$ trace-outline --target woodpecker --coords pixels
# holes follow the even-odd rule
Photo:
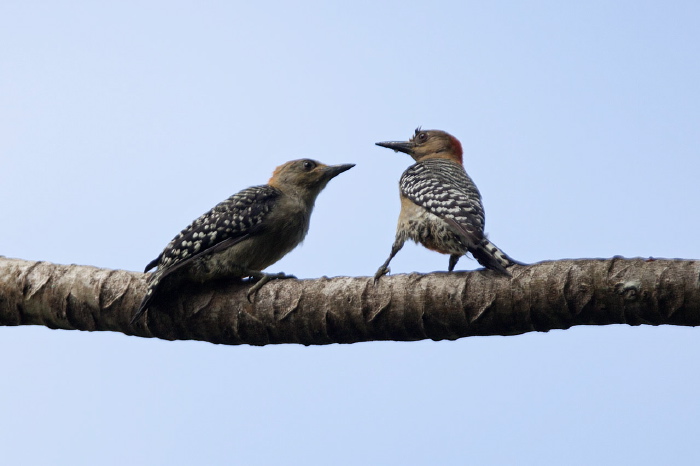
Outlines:
[[[161,254],[146,266],[145,272],[158,267],[148,278],[148,290],[131,322],[135,323],[145,312],[163,290],[165,281],[181,279],[202,283],[213,279],[251,277],[259,281],[248,291],[248,298],[271,279],[295,278],[284,273],[270,274],[261,271],[279,260],[302,242],[308,232],[310,219],[316,198],[331,179],[355,166],[351,164],[329,166],[308,158],[288,162],[276,168],[268,184],[246,188],[225,200],[195,220],[170,241]]]
[[[375,283],[384,275],[390,272],[389,263],[408,239],[440,253],[449,255],[448,271],[453,271],[459,259],[469,251],[482,266],[504,275],[511,276],[506,267],[521,263],[512,259],[487,239],[484,233],[484,212],[479,191],[463,167],[461,143],[453,136],[441,130],[423,130],[419,127],[408,142],[378,142],[376,145],[409,154],[416,162],[403,173],[399,182],[401,206],[396,235],[389,257],[374,275]]]

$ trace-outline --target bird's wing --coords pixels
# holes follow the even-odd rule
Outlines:
[[[281,193],[275,188],[267,185],[251,187],[243,190],[225,200],[195,220],[169,243],[159,257],[157,262],[158,270],[163,272],[161,278],[188,264],[194,259],[203,255],[223,250],[236,244],[251,235],[259,232],[262,227],[262,223],[272,209],[275,201]]]
[[[470,244],[476,244],[483,238],[484,220],[484,213],[480,194],[476,186],[461,165],[439,159],[434,159],[414,164],[405,171],[400,180],[400,189],[402,194],[416,204],[442,219],[459,235]]]

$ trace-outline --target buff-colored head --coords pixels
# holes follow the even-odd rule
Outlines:
[[[323,189],[331,179],[355,166],[354,164],[345,164],[329,166],[317,161],[309,159],[300,159],[285,163],[277,167],[269,181],[268,184],[285,192],[296,192],[306,199],[312,202]]]
[[[432,158],[440,158],[452,160],[462,164],[462,147],[460,142],[453,136],[446,132],[439,130],[422,130],[419,126],[409,141],[400,141],[378,142],[375,145],[388,148],[409,154],[416,162]]]

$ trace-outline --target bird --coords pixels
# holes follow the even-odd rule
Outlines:
[[[489,240],[484,233],[484,211],[479,191],[463,167],[463,150],[459,140],[447,132],[439,130],[422,130],[419,126],[408,141],[377,142],[376,145],[410,155],[416,162],[403,172],[399,183],[401,206],[395,238],[389,257],[373,276],[376,284],[383,275],[390,273],[389,264],[408,239],[420,244],[429,249],[449,256],[448,272],[452,272],[460,258],[468,252],[484,267],[506,276],[510,276],[509,267],[515,264],[523,264],[511,258]]]
[[[355,164],[327,165],[312,159],[291,160],[277,167],[267,184],[246,188],[226,199],[195,220],[170,241],[160,255],[146,266],[144,272],[157,268],[148,278],[148,289],[137,311],[131,320],[132,324],[139,320],[162,292],[165,282],[180,279],[201,283],[217,279],[250,277],[259,281],[249,289],[247,296],[249,300],[264,284],[273,279],[296,278],[281,272],[274,274],[261,272],[279,260],[302,242],[308,232],[311,214],[317,197],[331,179],[355,166]]]

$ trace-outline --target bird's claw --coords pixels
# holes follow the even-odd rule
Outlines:
[[[374,276],[374,280],[373,280],[375,285],[378,284],[380,278],[385,275],[389,273],[390,273],[390,268],[385,266],[381,266],[377,271]]]
[[[280,272],[281,273],[269,274],[262,274],[259,279],[248,291],[246,296],[248,301],[252,303],[252,298],[263,285],[272,280],[279,279],[296,279],[295,275],[290,275]]]

